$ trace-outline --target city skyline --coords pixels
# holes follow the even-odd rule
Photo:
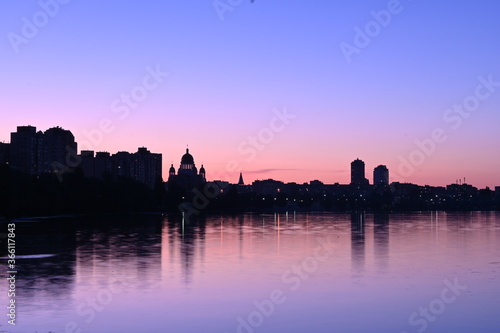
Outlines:
[[[86,148],[96,151],[135,151],[139,145],[163,154],[163,178],[167,179],[170,163],[176,163],[188,144],[198,161],[209,168],[208,176],[236,183],[242,170],[246,182],[269,178],[301,183],[316,179],[329,183],[350,183],[349,163],[359,157],[365,162],[369,177],[376,166],[383,164],[391,171],[391,179],[442,187],[465,177],[474,186],[495,188],[500,182],[500,156],[497,152],[500,135],[496,128],[500,120],[500,68],[499,23],[496,16],[500,7],[496,1],[473,3],[406,1],[315,2],[277,3],[242,1],[225,11],[217,10],[211,1],[195,5],[179,2],[155,3],[121,3],[118,16],[116,3],[78,2],[44,0],[10,4],[0,15],[1,51],[2,121],[0,125],[0,142],[8,142],[10,132],[18,125],[33,125],[44,129],[58,125],[71,130],[77,142],[90,141]],[[276,121],[277,113],[290,115],[283,121]],[[239,168],[228,173],[228,164]]]
[[[84,176],[88,178],[102,178],[105,171],[114,177],[125,176],[139,181],[146,184],[151,188],[155,187],[155,182],[161,177],[165,183],[172,181],[172,176],[180,175],[186,169],[192,169],[196,178],[198,174],[194,159],[187,147],[182,157],[177,172],[173,162],[165,166],[163,159],[163,153],[151,153],[146,146],[138,145],[137,152],[133,153],[123,150],[112,152],[81,149],[72,132],[59,126],[52,127],[43,131],[32,125],[17,126],[17,132],[11,132],[11,141],[15,141],[14,145],[10,142],[0,142],[0,164],[7,164],[24,173],[35,175],[46,173],[55,173],[61,182],[65,173],[72,172],[77,168],[81,168]],[[400,183],[399,179],[391,180],[391,170],[381,163],[371,170],[367,170],[364,160],[357,158],[350,163],[350,181],[345,183],[338,182],[330,183],[360,186],[369,185],[388,185],[392,183]],[[220,177],[207,177],[204,165],[201,165],[199,182],[220,181],[235,184],[243,185],[242,177],[243,171],[238,171],[238,182]],[[302,183],[267,177],[250,180],[246,185],[261,181],[271,180],[286,183]],[[468,184],[465,177],[445,185],[460,184]],[[329,184],[319,179],[310,179],[301,184],[306,184],[320,181],[324,184]],[[169,173],[166,177],[160,172],[167,167]],[[436,185],[413,183],[420,186],[440,186]],[[500,188],[500,186],[485,186],[494,190]],[[195,184],[185,185],[187,191]],[[225,177],[234,172],[226,171]],[[404,180],[402,183],[413,184]],[[233,164],[232,169],[237,165]]]
[[[123,332],[333,332],[489,332],[498,327],[498,254],[500,234],[500,1],[348,0],[208,0],[204,1],[28,0],[1,2],[0,23],[0,214],[4,291],[8,298],[1,332]]]

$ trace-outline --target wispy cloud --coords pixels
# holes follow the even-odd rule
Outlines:
[[[291,171],[296,171],[300,169],[292,168],[270,168],[268,169],[261,169],[245,171],[244,173],[249,174],[259,174],[272,172]]]

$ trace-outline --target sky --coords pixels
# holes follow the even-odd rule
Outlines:
[[[350,182],[350,162],[359,157],[366,163],[366,177],[373,182],[373,167],[384,163],[390,169],[390,180],[441,186],[466,178],[466,182],[479,187],[500,186],[500,61],[500,2],[492,0],[470,1],[391,0],[329,1],[201,0],[193,1],[153,0],[149,1],[5,0],[0,6],[0,142],[10,142],[10,134],[20,125],[32,125],[43,131],[57,125],[72,131],[81,149],[112,152],[125,151],[135,152],[139,146],[162,154],[165,180],[171,163],[177,168],[188,145],[198,169],[203,163],[209,180],[221,179],[237,183],[240,170],[247,184],[259,178],[301,183],[316,179],[328,184]]]

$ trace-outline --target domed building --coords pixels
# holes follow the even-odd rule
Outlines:
[[[181,160],[180,168],[179,166],[178,173],[179,175],[183,174],[188,175],[197,175],[197,169],[195,165],[193,156],[189,153],[189,149],[187,147],[186,152],[182,157]]]
[[[169,188],[175,188],[180,189],[186,192],[190,191],[194,188],[204,184],[206,181],[206,173],[205,169],[202,164],[199,174],[197,168],[195,164],[193,156],[189,153],[189,149],[187,147],[186,152],[182,157],[180,164],[176,174],[173,164],[171,166],[169,170]]]

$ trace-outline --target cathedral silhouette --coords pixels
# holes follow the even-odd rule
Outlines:
[[[189,149],[187,147],[186,152],[182,157],[179,168],[178,167],[177,175],[172,163],[169,171],[168,188],[176,188],[184,191],[185,192],[191,191],[194,188],[204,185],[206,182],[206,172],[204,166],[202,165],[199,172],[195,164],[193,156],[189,153]]]

